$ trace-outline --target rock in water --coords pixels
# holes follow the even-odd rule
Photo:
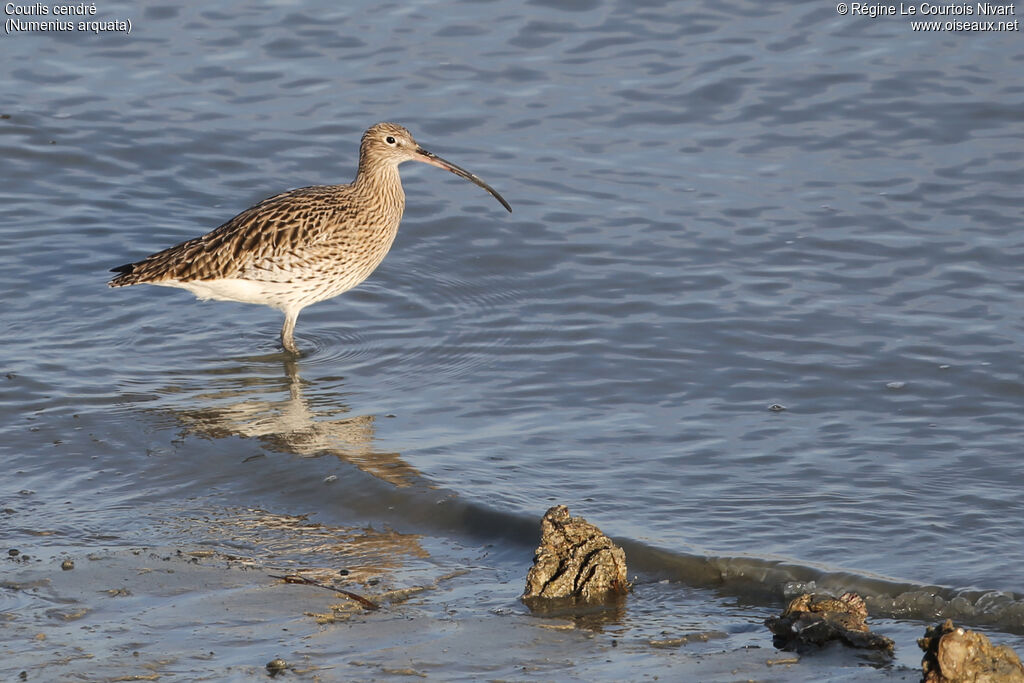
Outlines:
[[[867,611],[863,597],[849,591],[839,598],[803,594],[793,599],[779,617],[770,617],[764,621],[774,635],[774,643],[779,649],[800,651],[812,647],[818,647],[832,641],[839,641],[852,647],[879,650],[886,653],[892,653],[895,645],[891,639],[870,632],[866,623]]]
[[[548,509],[541,523],[541,542],[536,552],[533,565],[528,573],[524,599],[541,598],[579,598],[585,601],[597,601],[611,596],[625,593],[629,588],[624,550],[616,545],[596,527],[580,517],[570,517],[567,506],[559,505]]]
[[[918,644],[925,653],[922,663],[925,683],[1024,683],[1024,666],[1014,651],[1007,645],[993,646],[984,634],[955,627],[952,621],[947,619],[945,623],[927,628],[924,637],[918,640]]]

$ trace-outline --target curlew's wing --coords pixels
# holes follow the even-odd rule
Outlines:
[[[151,255],[142,260],[113,268],[111,272],[120,273],[108,283],[112,287],[171,281],[209,280],[245,276],[252,278],[254,272],[277,270],[282,260],[301,257],[304,248],[315,243],[326,234],[330,226],[339,224],[339,218],[351,213],[353,208],[339,200],[338,186],[313,186],[293,190],[268,198],[237,215],[211,232]]]

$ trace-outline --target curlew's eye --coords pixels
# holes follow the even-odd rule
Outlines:
[[[394,136],[388,136],[385,138],[385,142],[389,145],[394,146],[397,142]]]

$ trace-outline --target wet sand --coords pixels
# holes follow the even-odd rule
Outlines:
[[[523,578],[476,561],[470,566],[435,567],[433,579],[423,570],[415,583],[399,572],[343,576],[345,587],[382,605],[374,612],[331,590],[271,578],[284,572],[261,561],[199,547],[137,548],[35,557],[31,547],[23,547],[19,556],[5,559],[2,664],[5,680],[149,680],[252,680],[270,677],[265,665],[278,658],[287,663],[284,679],[322,681],[435,679],[440,680],[697,680],[704,681],[919,680],[920,673],[905,667],[876,668],[855,652],[835,647],[805,658],[773,649],[768,629],[753,632],[764,646],[736,646],[737,639],[719,631],[681,630],[658,637],[614,630],[614,616],[534,616],[518,600]],[[288,571],[328,582],[329,569],[292,568]],[[74,569],[61,570],[62,560],[73,559]],[[635,591],[653,590],[657,584],[640,584]],[[681,621],[691,621],[694,615],[679,615]]]

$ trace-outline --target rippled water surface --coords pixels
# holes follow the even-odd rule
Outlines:
[[[12,539],[44,526],[54,547],[139,543],[144,520],[210,505],[254,507],[492,543],[516,542],[528,558],[538,516],[557,501],[627,542],[725,566],[741,555],[766,572],[762,588],[832,577],[876,595],[879,614],[929,620],[933,613],[912,599],[966,593],[955,616],[1008,633],[1024,633],[1024,438],[1021,185],[1024,180],[1024,50],[1019,33],[914,33],[905,17],[843,17],[825,3],[535,2],[521,5],[489,2],[101,4],[100,15],[132,18],[131,34],[8,34],[0,43],[0,286],[3,290],[0,452],[8,475],[0,490]],[[291,187],[351,180],[361,131],[380,119],[405,123],[425,147],[479,174],[511,202],[511,216],[479,188],[426,165],[403,165],[408,210],[392,252],[370,280],[340,298],[305,309],[296,334],[305,356],[291,364],[277,348],[280,314],[264,307],[194,301],[188,293],[160,288],[107,289],[107,269],[207,231],[262,198]],[[702,583],[664,557],[651,555],[636,570]]]

